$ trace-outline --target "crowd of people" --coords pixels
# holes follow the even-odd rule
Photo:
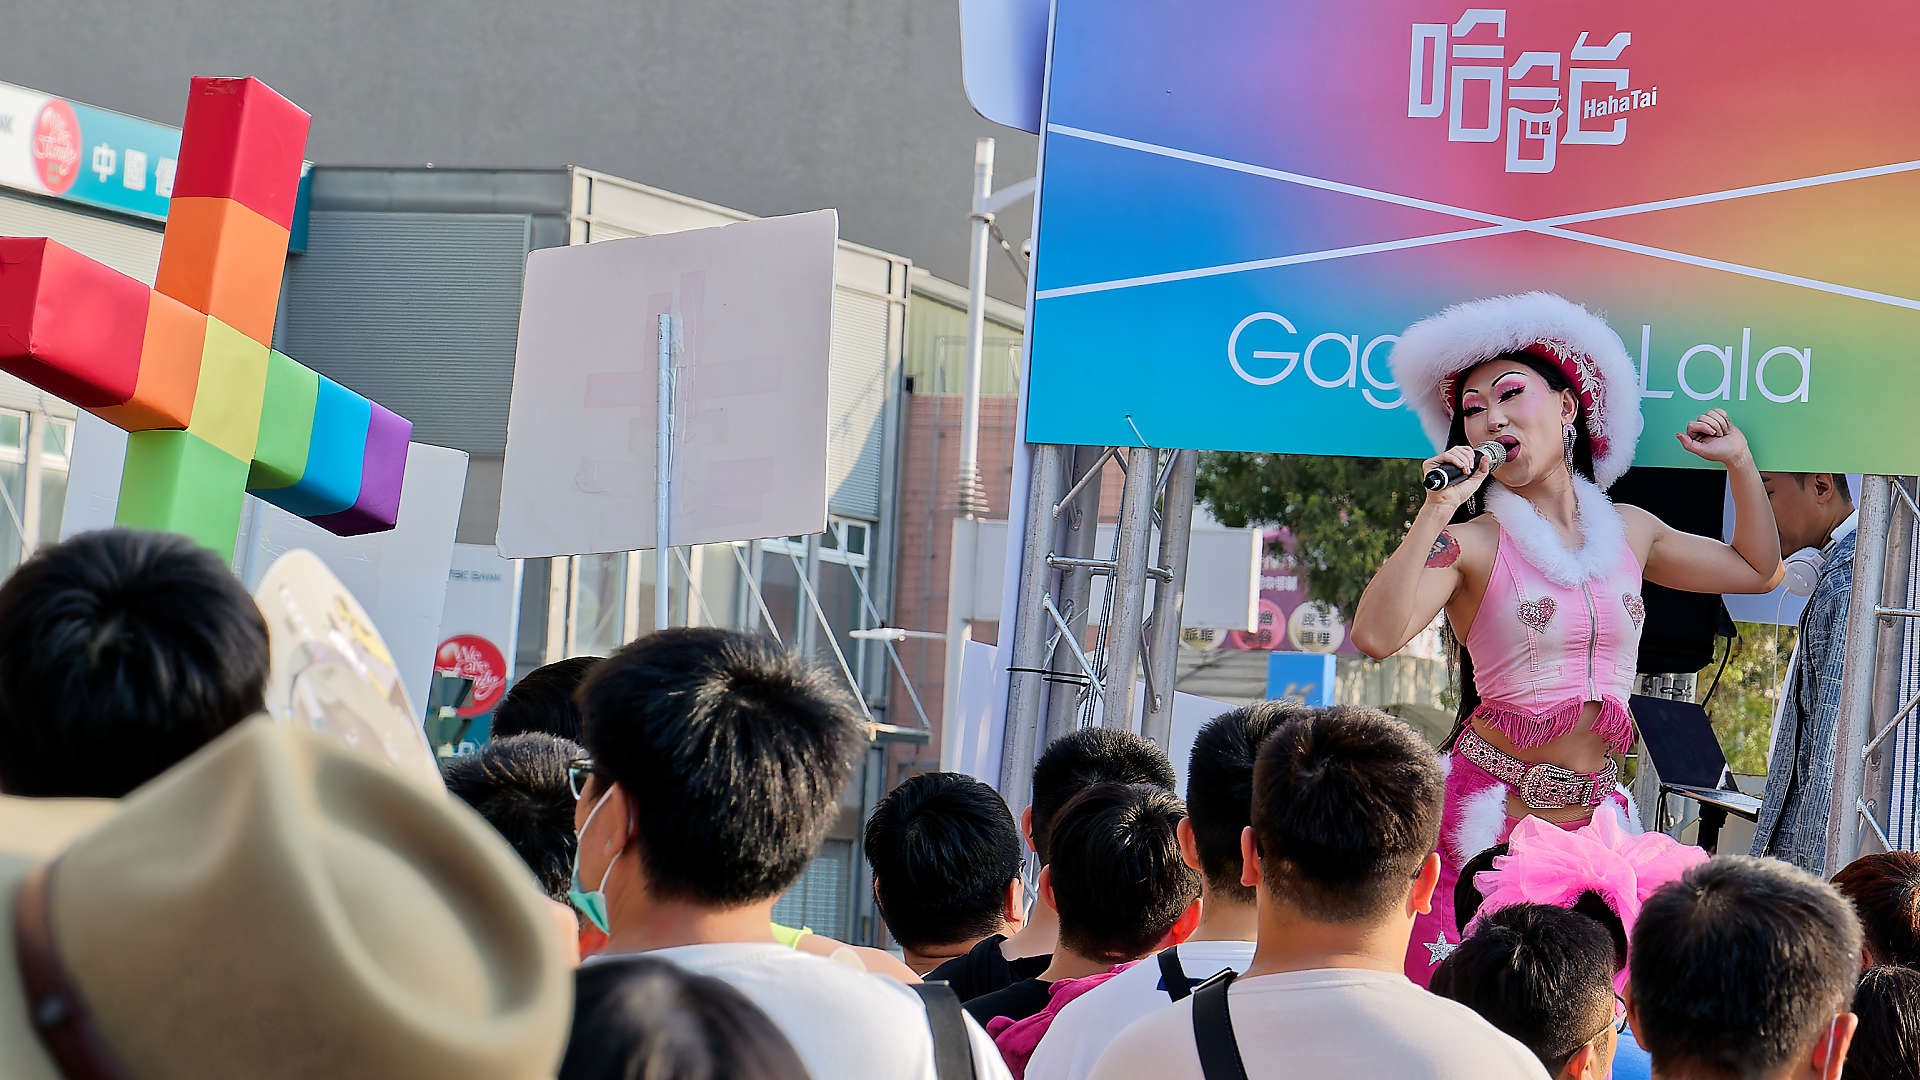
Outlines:
[[[864,827],[876,906],[901,956],[776,925],[772,905],[800,876],[835,816],[866,733],[838,681],[766,640],[721,629],[674,629],[527,677],[500,708],[498,738],[444,764],[445,794],[328,738],[261,718],[268,635],[258,610],[216,557],[179,537],[112,530],[44,549],[0,587],[0,1013],[9,1077],[320,1077],[324,1076],[909,1078],[1538,1077],[1875,1077],[1920,1078],[1920,856],[1868,854],[1826,882],[1784,861],[1690,850],[1608,811],[1576,830],[1529,817],[1463,866],[1449,900],[1459,940],[1441,945],[1429,989],[1406,977],[1403,961],[1440,888],[1446,761],[1400,721],[1370,709],[1265,702],[1216,717],[1194,739],[1183,801],[1165,752],[1126,731],[1080,729],[1045,748],[1018,816],[989,785],[954,773],[919,774],[882,798]]]

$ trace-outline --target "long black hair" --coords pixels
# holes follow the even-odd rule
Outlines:
[[[1523,364],[1538,374],[1551,391],[1558,392],[1574,389],[1571,380],[1558,365],[1529,353],[1510,351],[1465,368],[1455,377],[1453,399],[1455,406],[1448,437],[1448,447],[1467,445],[1464,416],[1460,406],[1462,385],[1469,372],[1485,364],[1503,361]],[[1442,637],[1448,648],[1459,682],[1459,701],[1454,728],[1440,746],[1443,752],[1450,750],[1481,702],[1474,678],[1473,661],[1459,633],[1447,618],[1443,623]],[[1586,409],[1576,390],[1575,399],[1578,410],[1574,422],[1576,432],[1572,465],[1575,472],[1589,481],[1594,481],[1593,448],[1586,421]],[[1477,518],[1485,512],[1484,483],[1480,490],[1459,507],[1449,523],[1458,524]]]
[[[810,1080],[799,1053],[770,1018],[730,984],[715,977],[687,972],[658,957],[635,955],[582,966],[577,973],[572,1027],[558,1080],[629,1080],[633,1078],[673,1077],[682,1080],[727,1080],[746,1076],[758,1080]]]
[[[1920,1075],[1920,973],[1905,967],[1874,967],[1861,976],[1851,1008],[1860,1021],[1846,1061],[1863,1075],[1890,1080],[1909,1080]]]

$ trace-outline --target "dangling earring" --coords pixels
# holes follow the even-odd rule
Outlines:
[[[1575,425],[1570,422],[1564,425],[1564,455],[1567,466],[1572,469],[1574,465],[1575,449],[1577,437],[1577,431]]]

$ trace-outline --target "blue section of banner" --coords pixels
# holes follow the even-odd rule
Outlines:
[[[177,128],[77,103],[71,103],[80,128],[80,165],[74,185],[56,197],[154,220],[165,220],[182,135]]]
[[[1267,697],[1271,699],[1289,699],[1310,706],[1328,706],[1334,704],[1336,658],[1330,654],[1291,653],[1276,652],[1269,654]]]

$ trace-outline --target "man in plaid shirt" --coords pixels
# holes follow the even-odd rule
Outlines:
[[[1824,878],[1826,874],[1826,832],[1832,796],[1835,734],[1838,722],[1847,617],[1853,578],[1856,516],[1844,474],[1762,473],[1785,552],[1813,549],[1819,553],[1817,577],[1799,624],[1798,644],[1789,667],[1752,854],[1779,857]]]

